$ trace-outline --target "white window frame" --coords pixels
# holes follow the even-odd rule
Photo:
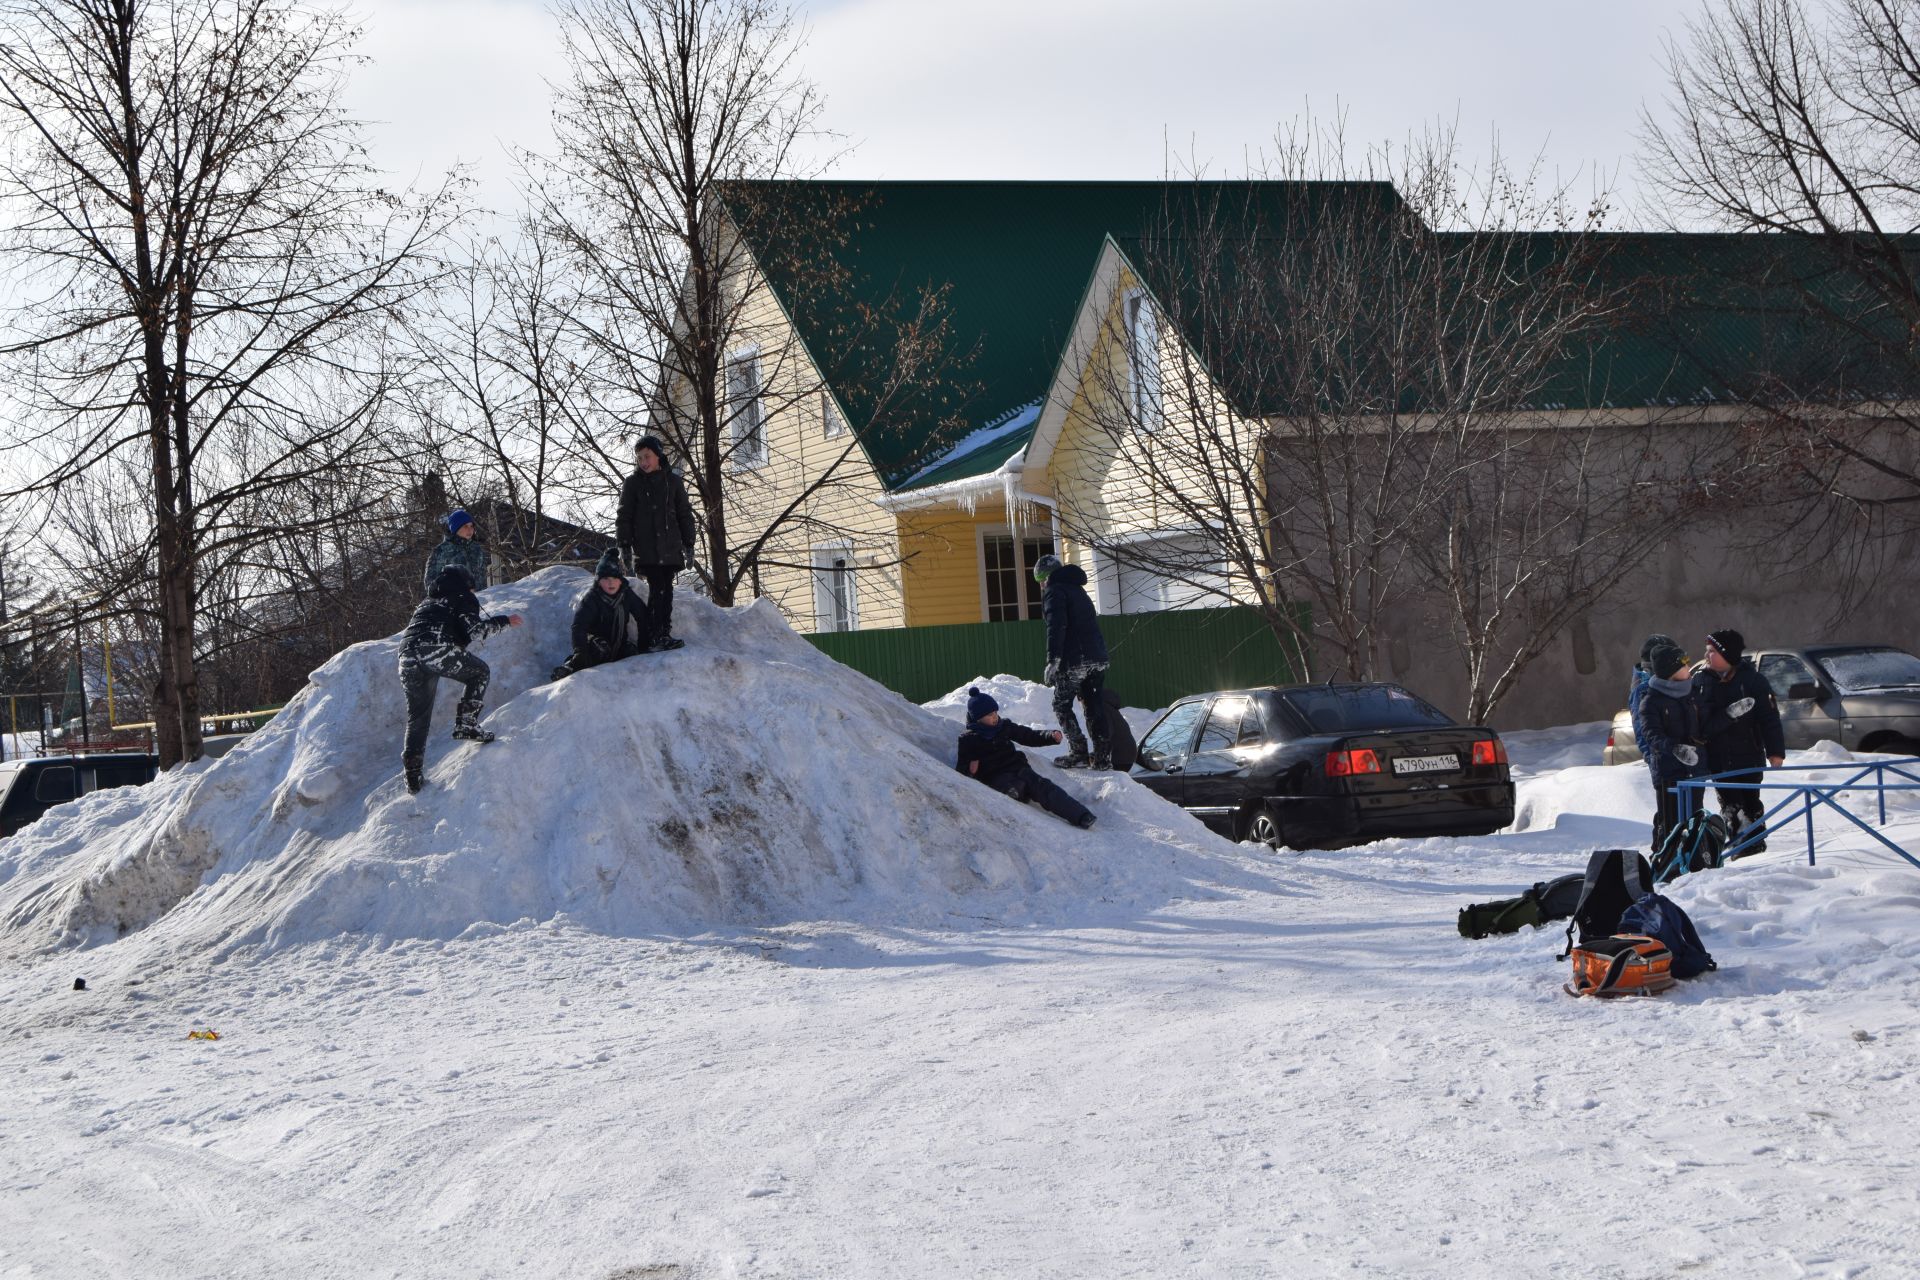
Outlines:
[[[1135,429],[1147,434],[1153,433],[1164,421],[1164,395],[1159,358],[1161,334],[1158,313],[1146,289],[1134,286],[1123,295],[1122,317],[1128,364],[1128,385],[1129,407]]]
[[[1094,555],[1095,608],[1101,615],[1226,607],[1233,603],[1231,570],[1222,558],[1218,573],[1229,594],[1225,595],[1201,590],[1182,580],[1156,575],[1159,581],[1176,584],[1181,591],[1195,593],[1198,597],[1188,602],[1157,609],[1128,609],[1124,592],[1123,573],[1145,571],[1141,568],[1131,567],[1109,552],[1095,550]],[[1203,538],[1208,535],[1201,529],[1189,528],[1146,531],[1115,540],[1129,544],[1137,544]]]
[[[810,575],[813,594],[815,631],[823,633],[859,630],[859,575],[853,546],[848,541],[814,545],[811,549],[812,571]],[[836,594],[844,605],[847,626],[840,628],[834,606]],[[845,588],[843,593],[836,593],[830,577],[836,572],[843,573]],[[840,560],[845,563],[836,570],[834,560]]]
[[[985,540],[991,536],[1007,537],[1015,540],[1016,562],[1016,590],[1020,620],[1025,622],[1030,606],[1037,602],[1040,585],[1032,581],[1019,556],[1020,544],[1026,540],[1043,541],[1047,543],[1047,554],[1058,554],[1057,539],[1051,526],[1022,528],[1017,536],[1011,524],[983,524],[976,526],[976,566],[981,622],[991,622],[984,549]]]
[[[764,465],[768,458],[767,424],[764,406],[765,389],[759,362],[760,350],[756,343],[728,353],[722,365],[724,397],[729,419],[729,432],[732,443],[730,462],[735,470],[750,470]],[[752,372],[753,392],[748,410],[744,411],[737,405],[734,393],[733,369],[743,364]],[[757,449],[748,446],[757,441]]]
[[[823,387],[820,392],[823,438],[834,439],[846,435],[849,429],[844,415],[840,410],[830,389]]]

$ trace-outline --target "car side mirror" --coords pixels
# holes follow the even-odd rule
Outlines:
[[[1163,766],[1165,757],[1158,750],[1142,749],[1137,753],[1136,762],[1140,768],[1150,771],[1160,771]]]
[[[1803,681],[1790,684],[1786,695],[1789,700],[1811,700],[1823,702],[1831,695],[1824,687],[1814,681]]]

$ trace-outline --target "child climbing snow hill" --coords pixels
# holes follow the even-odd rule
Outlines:
[[[480,728],[478,722],[491,673],[486,662],[466,652],[467,646],[508,626],[522,625],[520,614],[481,617],[468,570],[451,564],[436,574],[426,599],[416,609],[403,635],[398,669],[406,697],[408,716],[402,759],[408,791],[417,793],[422,788],[425,741],[430,726],[434,696],[439,678],[458,680],[464,687],[451,736],[482,743],[493,741],[494,735]]]
[[[1088,809],[1058,785],[1035,774],[1019,746],[1041,747],[1058,744],[1064,736],[1058,731],[1043,731],[1001,719],[996,700],[976,688],[970,688],[967,704],[967,730],[958,737],[957,770],[1020,801],[1035,801],[1057,816],[1084,830],[1091,827],[1096,819]]]

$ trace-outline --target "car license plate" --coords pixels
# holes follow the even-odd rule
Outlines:
[[[1425,773],[1458,770],[1460,757],[1456,754],[1444,754],[1419,757],[1406,757],[1398,758],[1393,761],[1393,769],[1396,774]]]

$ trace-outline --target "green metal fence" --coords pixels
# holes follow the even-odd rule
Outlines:
[[[1290,682],[1307,678],[1294,671],[1285,650],[1257,609],[1243,606],[1103,616],[1100,621],[1110,654],[1109,685],[1128,706],[1161,707],[1185,695],[1208,690]],[[1038,681],[1046,664],[1044,622],[1026,621],[816,634],[806,637],[829,656],[919,703],[940,697],[974,677],[1007,673]]]

